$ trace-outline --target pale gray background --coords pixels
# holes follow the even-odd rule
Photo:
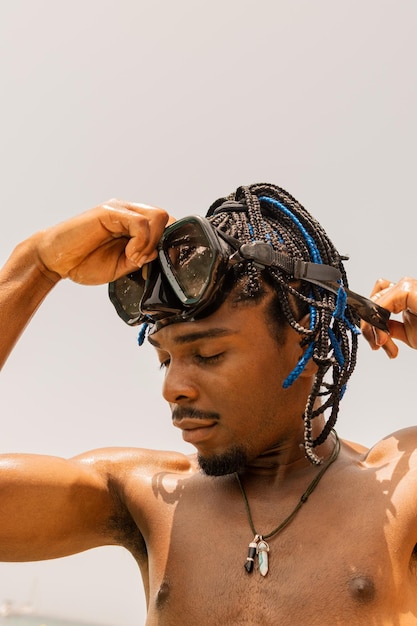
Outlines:
[[[175,216],[204,212],[211,201],[245,183],[271,181],[288,189],[322,221],[341,252],[352,255],[348,265],[352,288],[368,294],[376,277],[400,278],[404,274],[417,274],[415,247],[417,5],[415,0],[314,0],[71,0],[0,0],[0,156],[1,172],[0,257],[4,261],[16,242],[35,231],[114,196],[167,207]],[[38,313],[0,377],[2,414],[1,447],[8,451],[30,451],[68,456],[94,447],[131,445],[189,450],[171,426],[169,413],[160,398],[161,373],[149,348],[136,348],[136,331],[123,326],[107,301],[106,287],[88,288],[61,283]],[[53,562],[38,564],[5,564],[0,566],[0,600],[32,601],[38,610],[120,626],[143,624],[145,612],[140,580],[133,559],[120,549],[108,548]],[[370,444],[393,429],[415,423],[416,355],[404,347],[399,360],[390,363],[383,353],[372,353],[361,340],[360,364],[343,404],[339,425],[340,435]]]

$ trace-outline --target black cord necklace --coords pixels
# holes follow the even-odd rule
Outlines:
[[[269,561],[268,557],[269,549],[269,544],[265,541],[276,535],[287,526],[317,486],[323,476],[332,463],[337,459],[340,449],[340,441],[336,431],[332,430],[336,440],[333,451],[328,461],[310,483],[293,510],[276,528],[267,534],[263,535],[259,534],[255,529],[251,512],[247,496],[245,490],[237,472],[236,478],[242,494],[250,527],[254,535],[254,539],[249,544],[248,551],[248,555],[244,566],[247,572],[252,573],[256,554],[258,555],[259,570],[262,576],[266,576],[269,568]]]

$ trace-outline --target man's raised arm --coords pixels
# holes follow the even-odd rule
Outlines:
[[[0,454],[0,560],[31,560],[61,556],[96,546],[116,542],[108,521],[126,513],[112,481],[122,465],[125,474],[132,457],[120,450],[108,450],[85,455],[69,460],[40,455],[12,454]],[[53,286],[64,277],[85,285],[107,283],[139,267],[156,256],[156,247],[168,219],[167,213],[162,210],[113,200],[32,236],[17,246],[0,273],[0,364],[3,365],[19,336],[36,310]]]
[[[112,200],[69,220],[33,235],[16,247],[0,273],[0,368],[2,367],[24,328],[44,298],[59,280],[68,277],[77,283],[94,285],[109,282],[139,267],[156,256],[155,249],[168,219],[168,214],[163,210],[142,205]]]

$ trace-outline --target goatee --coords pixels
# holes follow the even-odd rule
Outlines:
[[[208,476],[221,476],[241,471],[248,462],[247,454],[243,448],[238,446],[236,446],[225,453],[206,457],[199,454],[198,453],[197,458],[201,470]]]

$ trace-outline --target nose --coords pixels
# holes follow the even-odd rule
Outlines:
[[[197,382],[190,372],[190,368],[177,363],[172,359],[167,368],[165,374],[162,393],[165,400],[170,403],[179,404],[183,404],[187,402],[194,401],[198,398],[198,391]]]

